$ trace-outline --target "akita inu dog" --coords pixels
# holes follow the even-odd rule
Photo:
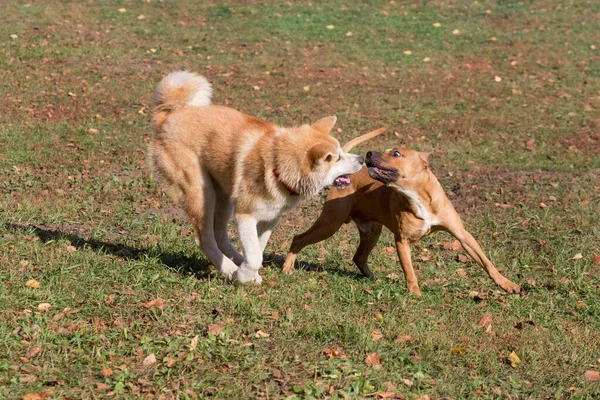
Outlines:
[[[266,244],[282,213],[294,206],[303,198],[315,195],[325,186],[346,187],[352,183],[347,175],[357,172],[363,164],[364,157],[347,153],[350,147],[384,131],[379,130],[352,140],[344,148],[329,134],[336,121],[334,116],[323,118],[311,125],[286,128],[245,115],[233,109],[211,104],[212,86],[204,77],[188,72],[179,71],[170,74],[161,81],[155,93],[152,122],[155,130],[148,149],[148,164],[155,177],[164,183],[171,198],[184,209],[193,224],[197,244],[223,276],[241,283],[262,282],[258,272]],[[230,243],[226,227],[233,213],[236,223],[243,256]]]

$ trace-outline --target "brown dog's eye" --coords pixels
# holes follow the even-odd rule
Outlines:
[[[396,150],[393,150],[391,153],[392,156],[395,157],[402,157],[402,154]]]

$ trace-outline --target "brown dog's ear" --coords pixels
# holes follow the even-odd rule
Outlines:
[[[433,153],[429,152],[419,152],[419,157],[424,163],[424,167],[427,168],[428,166],[428,160],[430,156]]]
[[[335,124],[337,120],[338,119],[334,116],[331,116],[320,119],[310,126],[314,129],[319,131],[323,133],[329,133]]]
[[[330,144],[326,143],[321,143],[314,146],[310,149],[308,154],[311,165],[319,165],[332,160],[336,153],[336,148]]]

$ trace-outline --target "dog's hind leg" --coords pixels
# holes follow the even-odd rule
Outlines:
[[[382,225],[374,222],[357,222],[360,236],[360,243],[354,256],[353,260],[363,275],[371,279],[375,279],[374,275],[370,270],[367,263],[369,255],[376,245],[381,234],[382,230]]]
[[[215,236],[219,249],[238,266],[244,261],[244,257],[237,251],[230,241],[228,233],[228,223],[231,217],[233,210],[233,205],[229,198],[215,182],[212,183],[215,188],[216,201],[215,203],[214,226]]]
[[[290,273],[294,270],[294,265],[297,254],[305,247],[322,241],[330,237],[346,222],[347,222],[351,212],[353,204],[352,200],[347,197],[344,198],[327,199],[322,210],[321,214],[315,223],[305,232],[294,237],[289,251],[282,269],[285,273]]]
[[[160,150],[153,149],[151,156],[153,170],[159,179],[167,184],[167,191],[175,202],[182,207],[190,219],[195,231],[196,243],[205,254],[209,260],[225,277],[230,278],[237,269],[235,263],[225,256],[218,246],[215,238],[214,225],[216,195],[212,180],[207,174],[203,173],[197,154],[166,141],[156,145]]]

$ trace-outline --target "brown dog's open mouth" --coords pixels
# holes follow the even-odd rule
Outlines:
[[[342,175],[340,176],[339,176],[334,180],[333,185],[337,188],[345,188],[350,186],[351,184],[351,180],[349,176],[347,175]]]
[[[368,173],[370,177],[383,183],[389,183],[397,181],[398,177],[398,170],[394,169],[388,169],[377,166],[369,165],[368,168]]]

